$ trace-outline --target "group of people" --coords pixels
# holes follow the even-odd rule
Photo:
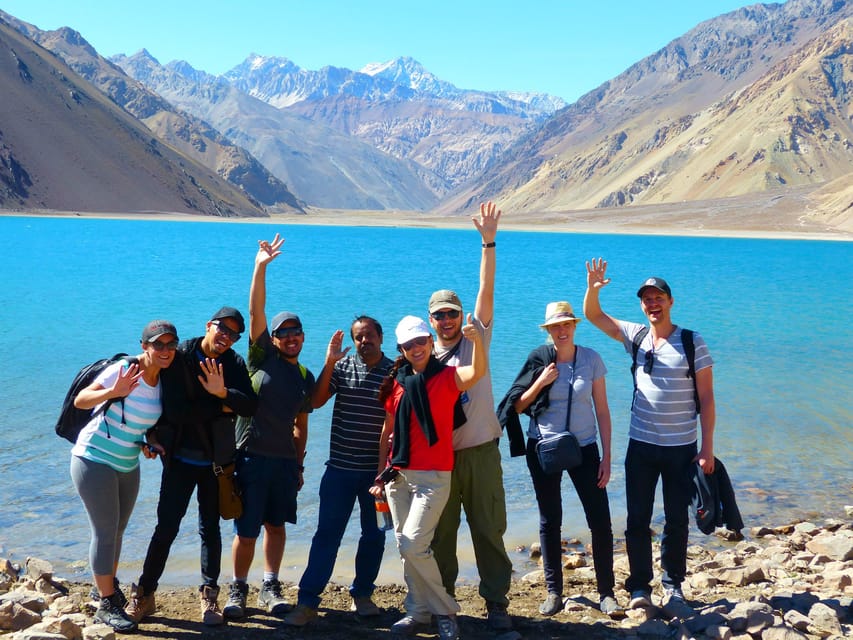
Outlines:
[[[112,364],[74,400],[77,407],[94,411],[72,450],[71,475],[89,517],[92,533],[90,560],[100,604],[95,617],[119,631],[130,631],[156,610],[155,594],[171,548],[194,491],[197,497],[202,583],[199,588],[203,623],[214,626],[247,615],[248,576],[262,529],[264,572],[257,605],[297,628],[314,621],[356,501],[359,505],[361,530],[350,591],[353,611],[363,618],[382,614],[372,597],[384,550],[386,533],[377,526],[374,501],[387,499],[407,587],[404,616],[392,625],[392,633],[413,636],[435,620],[442,640],[459,638],[455,585],[458,573],[457,538],[463,509],[470,530],[488,626],[498,632],[513,628],[508,610],[512,565],[505,548],[506,512],[499,440],[505,427],[513,456],[525,455],[539,509],[541,544],[547,594],[539,612],[552,616],[564,607],[560,540],[562,471],[544,471],[537,455],[537,443],[569,430],[580,444],[581,462],[567,472],[580,498],[590,530],[601,611],[616,616],[622,611],[615,594],[612,529],[607,489],[611,471],[611,423],[605,384],[606,367],[598,353],[574,342],[580,318],[566,300],[547,304],[543,325],[549,341],[531,352],[496,412],[489,369],[489,352],[493,327],[497,231],[501,212],[489,201],[472,220],[482,240],[478,291],[473,311],[466,314],[457,293],[443,288],[429,297],[427,319],[407,315],[395,326],[396,360],[383,354],[383,327],[375,318],[361,314],[351,323],[352,355],[341,330],[333,333],[317,378],[299,360],[305,337],[299,315],[286,310],[266,319],[266,271],[281,252],[283,238],[259,242],[250,289],[248,364],[233,348],[247,328],[238,309],[224,306],[209,319],[203,336],[180,342],[174,324],[155,319],[142,330],[142,355]],[[602,310],[598,293],[608,282],[605,260],[588,262],[584,317],[633,355],[635,388],[626,461],[629,607],[651,606],[652,560],[651,521],[657,481],[662,479],[665,517],[661,556],[665,608],[687,607],[680,585],[685,576],[691,465],[698,463],[706,474],[713,471],[714,403],[710,356],[702,337],[692,331],[695,358],[689,364],[679,328],[671,322],[672,294],[665,280],[650,277],[637,292],[648,326],[615,319]],[[298,490],[302,489],[309,413],[334,397],[328,458],[320,484],[318,522],[294,607],[285,601],[278,575],[285,548],[286,523],[296,523]],[[122,537],[138,493],[140,452],[163,463],[156,524],[139,578],[125,599],[116,577]],[[232,463],[243,503],[232,544],[233,577],[223,609],[218,604],[221,552],[218,475]],[[701,421],[701,448],[697,447],[697,415]],[[525,434],[519,415],[530,416]]]

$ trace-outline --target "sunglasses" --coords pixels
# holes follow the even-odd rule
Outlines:
[[[210,322],[216,326],[218,332],[233,342],[237,342],[241,337],[241,333],[232,330],[224,324],[217,320]]]
[[[399,345],[401,349],[406,351],[410,350],[416,346],[425,346],[427,343],[429,338],[426,336],[420,336]]]
[[[645,352],[645,359],[644,363],[643,368],[644,373],[649,374],[652,372],[654,363],[654,350],[650,350]]]
[[[446,311],[437,311],[430,313],[431,317],[437,321],[441,321],[445,319],[445,318],[456,319],[459,317],[461,312],[458,310],[450,310]]]
[[[159,352],[166,350],[171,351],[176,351],[179,343],[176,339],[175,341],[164,342],[162,341],[155,341],[147,343],[156,351]]]
[[[273,337],[280,339],[288,337],[297,337],[303,335],[303,329],[300,327],[288,327],[286,328],[281,328],[277,329],[272,333]]]

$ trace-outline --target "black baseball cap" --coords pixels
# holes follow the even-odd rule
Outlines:
[[[228,318],[234,319],[238,326],[238,332],[241,333],[245,332],[245,326],[244,319],[240,311],[235,308],[227,306],[223,306],[211,317],[210,321]]]
[[[153,320],[147,324],[143,330],[141,341],[143,343],[149,343],[154,341],[161,336],[168,334],[174,335],[177,340],[178,338],[178,334],[174,324],[165,320]]]
[[[637,292],[637,296],[641,298],[645,288],[652,287],[664,292],[668,297],[672,297],[671,289],[667,282],[663,279],[658,277],[650,277],[640,287]]]

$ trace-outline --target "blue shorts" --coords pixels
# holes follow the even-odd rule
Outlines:
[[[235,530],[238,536],[253,539],[259,538],[262,525],[282,526],[286,523],[297,524],[297,497],[299,474],[296,459],[275,458],[246,453],[239,453],[236,462],[236,478],[242,494],[243,510],[241,517],[235,520]]]

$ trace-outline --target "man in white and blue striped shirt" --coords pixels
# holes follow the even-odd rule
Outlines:
[[[665,612],[674,616],[685,616],[691,613],[680,588],[686,574],[686,556],[692,483],[689,474],[692,464],[698,461],[706,474],[712,473],[714,466],[713,440],[715,416],[711,355],[700,334],[692,332],[695,353],[692,379],[683,339],[686,331],[672,323],[671,312],[674,302],[670,287],[662,278],[653,277],[646,280],[637,291],[641,307],[649,322],[648,332],[639,343],[635,359],[635,390],[632,404],[628,449],[625,461],[627,513],[626,540],[630,571],[625,587],[631,594],[630,608],[651,606],[652,546],[650,527],[658,478],[662,481],[665,521],[661,544],[662,583],[665,594],[661,604]],[[629,354],[634,354],[634,340],[645,327],[639,324],[615,319],[602,311],[599,299],[599,290],[611,281],[606,276],[607,261],[600,259],[587,263],[587,288],[583,311],[588,320],[610,337],[621,342]],[[697,423],[701,423],[701,448],[697,450]]]

